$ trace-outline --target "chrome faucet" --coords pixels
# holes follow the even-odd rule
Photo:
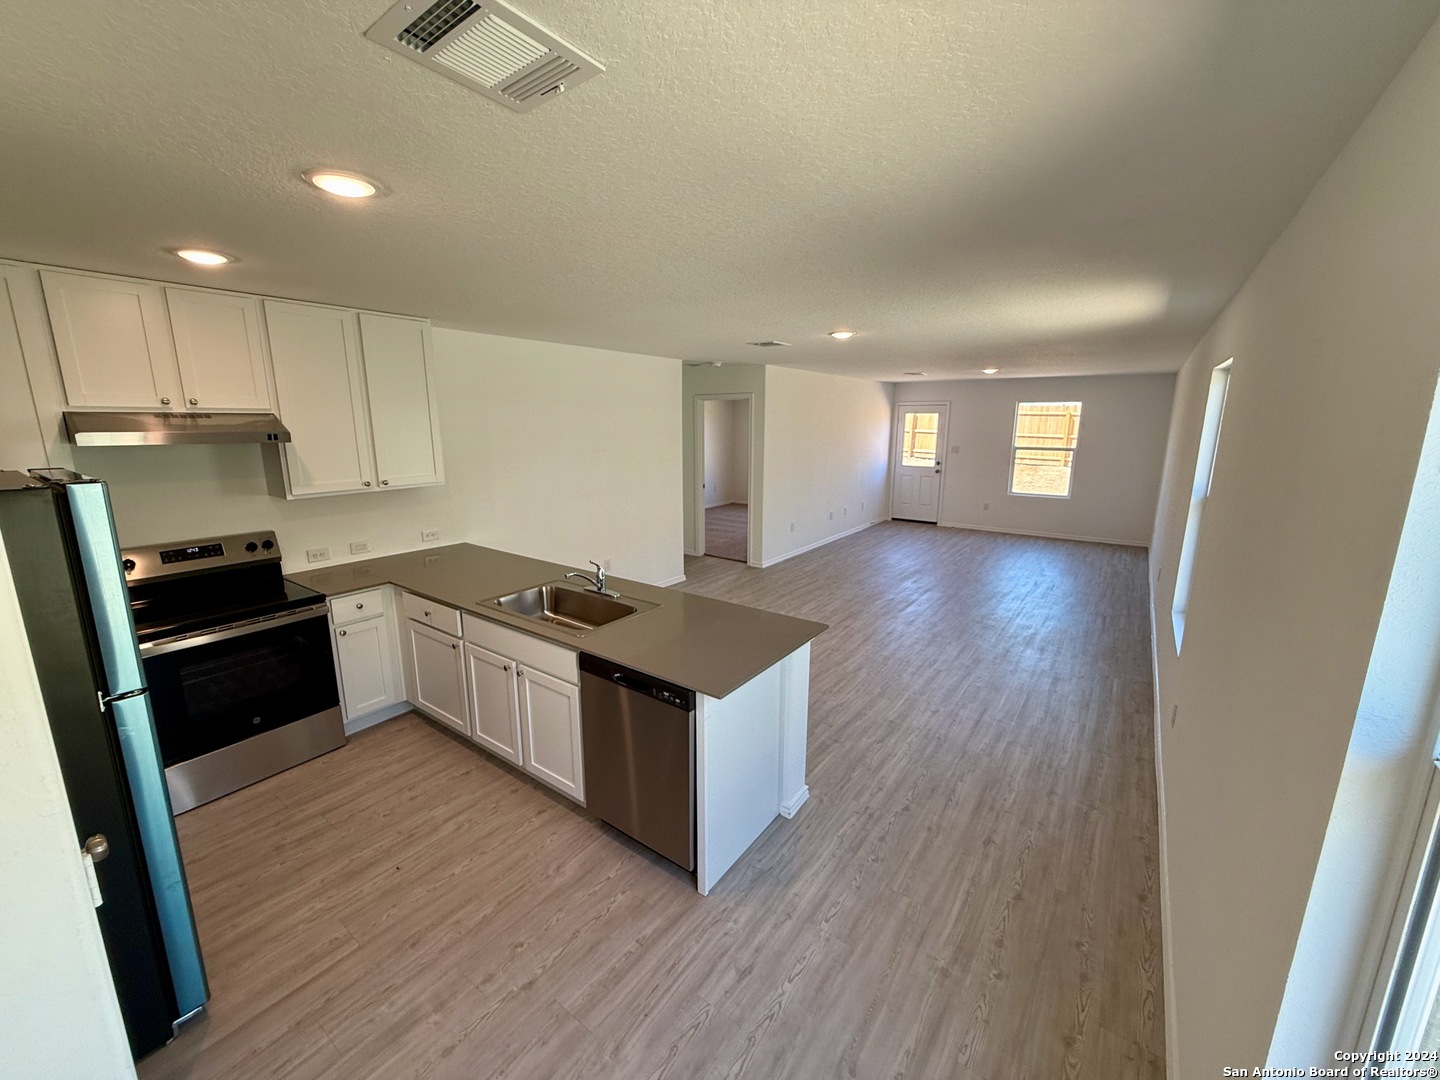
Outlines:
[[[564,575],[566,579],[577,578],[587,581],[591,587],[588,591],[593,591],[603,596],[618,597],[619,593],[606,589],[606,571],[600,563],[591,560],[590,564],[595,567],[597,574],[593,577],[580,571],[568,572]]]

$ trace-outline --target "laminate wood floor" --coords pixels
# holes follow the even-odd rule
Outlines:
[[[706,899],[684,875],[548,791],[412,714],[358,735],[343,749],[180,817],[178,823],[214,996],[207,1014],[179,1039],[141,1063],[143,1080],[444,1078],[756,1078],[1151,1079],[1163,1076],[1156,816],[1143,550],[887,523],[765,571],[711,558],[687,560],[688,590],[831,623],[813,649],[808,802],[793,821],[778,820]]]
[[[710,556],[743,562],[748,560],[748,504],[729,503],[705,508],[705,553]]]

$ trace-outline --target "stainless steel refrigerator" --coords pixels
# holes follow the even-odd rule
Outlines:
[[[106,484],[61,470],[37,470],[30,473],[0,472],[0,526],[75,822],[77,848],[91,852],[102,901],[97,912],[131,1047],[137,1059],[171,1039],[177,1024],[200,1010],[208,998],[208,988],[125,585]]]

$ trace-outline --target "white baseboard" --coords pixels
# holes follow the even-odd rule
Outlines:
[[[788,819],[793,818],[803,804],[808,800],[810,788],[806,785],[801,788],[799,792],[790,799],[781,803],[779,809],[780,814]]]
[[[937,522],[940,527],[972,530],[1015,535],[1096,543],[1147,548],[1149,544],[1148,540],[1135,540],[1077,535],[1012,528],[1006,528],[955,522]]]
[[[759,568],[768,568],[782,562],[817,549],[828,544],[855,534],[881,522],[877,521],[871,521],[805,546],[772,559],[767,560],[758,564]]]
[[[1166,1077],[1180,1077],[1178,1057],[1176,1003],[1174,976],[1173,928],[1170,917],[1171,907],[1162,742],[1163,723],[1158,664],[1158,638],[1155,616],[1154,578],[1147,566],[1154,717],[1154,749],[1158,822],[1160,891],[1160,919],[1162,943],[1162,971],[1166,1061]]]
[[[652,583],[657,587],[667,587],[682,583],[686,580],[686,575],[683,573],[675,577],[663,581]]]
[[[365,715],[346,721],[344,725],[345,735],[350,736],[412,710],[412,706],[407,700],[392,705],[383,707]]]

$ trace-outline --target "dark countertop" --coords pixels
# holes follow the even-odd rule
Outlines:
[[[609,578],[608,587],[626,596],[656,604],[657,608],[577,636],[482,603],[502,594],[561,579],[572,567],[469,544],[457,544],[376,558],[287,575],[290,580],[331,597],[388,584],[547,640],[632,668],[715,698],[726,696],[827,629],[823,624],[620,578]]]

